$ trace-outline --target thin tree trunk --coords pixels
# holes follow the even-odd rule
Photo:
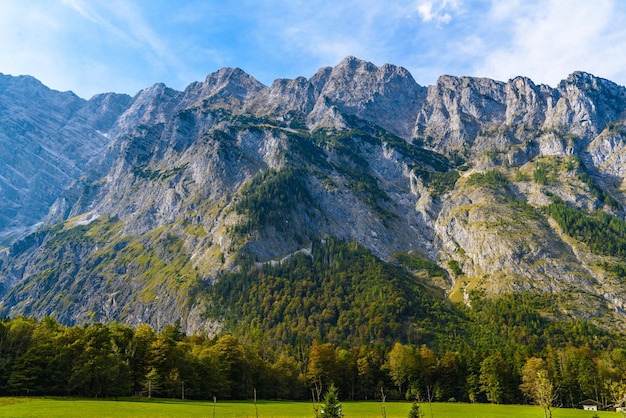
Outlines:
[[[385,405],[386,395],[385,395],[383,387],[381,385],[380,391],[381,389],[381,405],[382,417],[385,418],[386,418],[386,412]]]

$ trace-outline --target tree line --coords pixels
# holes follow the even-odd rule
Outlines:
[[[366,400],[419,398],[438,401],[513,403],[537,402],[548,398],[552,404],[574,407],[587,398],[606,404],[616,401],[626,379],[626,340],[621,333],[607,331],[588,322],[564,318],[558,309],[559,298],[568,299],[569,295],[549,295],[528,292],[488,298],[476,291],[471,294],[472,307],[446,301],[425,286],[420,277],[435,277],[446,273],[417,253],[394,254],[395,264],[385,263],[358,244],[329,239],[313,242],[310,251],[297,253],[279,263],[249,263],[236,272],[225,273],[210,289],[213,298],[208,316],[221,321],[225,332],[215,337],[184,334],[176,323],[155,331],[146,324],[133,328],[117,323],[64,326],[52,318],[37,320],[23,317],[0,320],[0,395],[70,395],[100,397],[135,396],[201,399],[240,399],[253,398],[310,400],[334,385],[341,399]]]
[[[376,345],[349,346],[317,341],[311,343],[276,347],[265,339],[262,333],[240,339],[228,333],[212,339],[202,335],[185,335],[177,325],[168,325],[158,332],[146,325],[133,328],[117,323],[65,327],[49,317],[41,320],[20,317],[0,322],[0,395],[64,395],[98,397],[136,396],[199,399],[250,399],[255,392],[260,399],[286,399],[307,400],[335,385],[341,399],[412,399],[419,393],[422,400],[507,403],[539,402],[540,389],[549,390],[550,405],[576,407],[584,399],[594,399],[606,405],[623,399],[626,365],[626,349],[609,345],[603,347],[586,344],[579,346],[571,344],[558,348],[549,345],[537,353],[522,344],[516,348],[451,350],[435,351],[428,346],[397,342],[390,346]]]

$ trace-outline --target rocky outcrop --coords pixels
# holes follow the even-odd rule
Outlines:
[[[63,135],[44,159],[45,176],[61,163],[72,162],[62,179],[71,186],[60,193],[47,218],[47,229],[16,244],[5,254],[0,279],[4,286],[4,308],[7,313],[53,314],[71,323],[85,317],[162,324],[166,318],[181,319],[187,330],[207,329],[216,325],[202,320],[203,289],[239,263],[275,260],[308,247],[312,238],[331,236],[360,242],[379,257],[390,260],[395,253],[419,253],[449,271],[428,284],[439,287],[454,300],[467,300],[472,289],[494,294],[528,290],[572,295],[571,300],[586,308],[579,315],[605,318],[605,323],[625,324],[626,318],[620,314],[626,294],[607,266],[623,264],[619,257],[596,254],[581,238],[568,236],[543,209],[556,197],[589,215],[600,211],[623,220],[623,198],[626,92],[623,87],[585,73],[574,73],[553,89],[522,77],[503,82],[481,78],[442,76],[434,86],[420,87],[405,69],[391,65],[378,66],[349,56],[335,67],[321,68],[312,78],[279,79],[267,87],[237,68],[224,68],[180,92],[158,83],[134,96],[100,95],[85,102],[69,93],[50,92],[32,80],[21,80],[45,97],[46,109],[57,109],[48,121],[42,116],[24,118],[38,110],[25,99],[4,121],[31,120],[20,132],[25,145],[37,144],[38,131],[58,129]],[[86,150],[77,162],[66,156],[76,147]],[[61,292],[76,297],[62,300],[53,296]],[[0,133],[20,125],[7,122]]]
[[[131,98],[125,95],[111,94],[98,95],[87,101],[80,98],[70,92],[58,92],[49,89],[31,77],[0,75],[0,162],[0,242],[8,243],[23,235],[43,220],[50,207],[63,189],[87,170],[93,158],[100,153],[109,142],[108,130],[131,103]]]
[[[336,106],[341,113],[355,116],[372,122],[405,139],[410,139],[417,114],[424,101],[426,89],[418,85],[406,69],[387,64],[381,67],[352,57],[347,57],[337,66],[330,71],[323,69],[314,78],[323,82],[323,87],[319,88],[320,94],[312,113],[309,117],[313,125],[322,118],[329,106]]]

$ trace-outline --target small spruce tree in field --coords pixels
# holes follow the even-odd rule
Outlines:
[[[423,414],[419,403],[416,399],[412,404],[411,410],[409,411],[408,418],[423,418]]]
[[[410,393],[414,396],[414,400],[412,404],[411,410],[409,411],[408,418],[423,418],[424,416],[423,412],[421,408],[421,403],[420,394],[418,390],[416,389],[411,389]],[[407,393],[407,397],[408,399],[408,395]]]
[[[331,385],[323,398],[323,404],[321,408],[321,418],[342,418],[342,406],[338,399],[338,390],[333,383]]]

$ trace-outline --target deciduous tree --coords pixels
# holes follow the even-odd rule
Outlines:
[[[547,368],[546,363],[543,359],[535,357],[531,357],[526,362],[522,369],[522,382],[520,388],[524,394],[534,401],[534,403],[542,407],[544,411],[544,418],[552,417],[551,408],[555,400],[555,393],[553,383],[549,375]]]

